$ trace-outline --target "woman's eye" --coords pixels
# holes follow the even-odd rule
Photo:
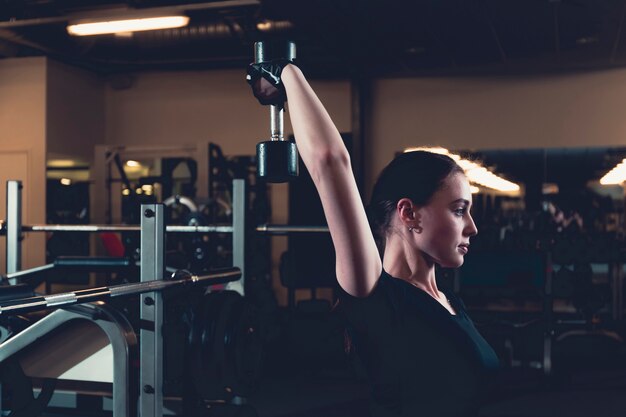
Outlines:
[[[467,209],[465,208],[461,208],[454,210],[454,213],[458,216],[464,216],[467,211]]]

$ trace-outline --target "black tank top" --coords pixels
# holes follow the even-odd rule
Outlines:
[[[424,291],[403,280],[392,277],[383,270],[376,287],[368,297],[357,298],[341,291],[340,302],[340,311],[344,314],[356,353],[362,361],[372,385],[372,395],[370,407],[372,416],[451,417],[475,416],[488,391],[488,386],[493,373],[499,366],[499,360],[493,350],[478,332],[469,317],[461,300],[450,290],[442,289],[457,314],[453,315],[438,302]]]

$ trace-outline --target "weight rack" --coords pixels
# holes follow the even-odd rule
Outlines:
[[[4,225],[7,238],[7,273],[17,273],[21,267],[21,232],[59,231],[90,232],[141,231],[140,284],[127,284],[136,287],[143,283],[146,289],[159,289],[152,281],[162,281],[165,275],[165,232],[233,233],[233,266],[237,268],[237,280],[225,279],[227,289],[244,294],[245,248],[245,215],[246,211],[245,184],[243,180],[233,180],[233,226],[166,227],[164,221],[164,207],[160,204],[142,205],[141,226],[109,226],[87,225],[80,226],[46,225],[23,226],[21,220],[21,194],[22,186],[20,181],[8,181],[7,186],[7,221]],[[97,325],[105,332],[114,352],[113,377],[113,417],[131,417],[130,393],[130,375],[129,352],[138,341],[127,319],[113,309],[101,304],[81,304],[56,310],[22,332],[0,345],[0,362],[6,359],[68,321],[77,319],[86,320]],[[140,383],[138,409],[138,416],[163,417],[163,338],[162,334],[164,305],[159,291],[142,292],[141,302],[140,311],[141,321],[139,355],[139,379]],[[42,307],[60,307],[71,302],[86,302],[91,300],[80,301],[76,292],[37,298]],[[207,278],[191,277],[190,281],[199,282]],[[17,278],[8,280],[12,286],[17,283]]]

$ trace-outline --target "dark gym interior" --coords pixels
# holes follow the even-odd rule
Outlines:
[[[340,131],[363,201],[367,204],[376,176],[393,156],[417,148],[441,149],[461,161],[473,188],[472,215],[479,231],[461,268],[437,270],[439,282],[461,296],[477,328],[497,353],[501,366],[489,398],[479,411],[481,417],[619,417],[626,415],[625,213],[626,2],[610,0],[387,0],[0,0],[0,367],[0,416],[151,416],[367,417],[370,389],[362,362],[345,348],[346,326],[335,308],[338,295],[333,248],[320,200],[304,163],[294,159],[300,174],[283,184],[258,179],[263,166],[254,148],[274,134],[278,116],[257,102],[246,82],[246,67],[260,57],[256,42],[274,46],[294,42],[294,60],[307,76]],[[189,18],[182,27],[76,37],[67,31],[74,24],[173,15]],[[288,101],[280,132],[287,147],[294,144]],[[506,188],[469,174],[488,171],[518,188]]]

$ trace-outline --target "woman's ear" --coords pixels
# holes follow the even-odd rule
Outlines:
[[[403,224],[407,227],[415,227],[419,225],[419,216],[418,207],[414,205],[410,199],[406,198],[401,198],[397,203],[396,211],[399,217]]]
[[[409,198],[404,198],[398,201],[396,209],[398,214],[398,216],[404,227],[410,232],[422,233],[423,229],[421,225],[421,217],[420,208],[414,204]]]

